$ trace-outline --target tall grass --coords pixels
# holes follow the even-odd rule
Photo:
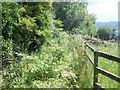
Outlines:
[[[42,46],[41,51],[37,52],[39,53],[33,53],[30,57],[29,55],[20,53],[21,54],[18,55],[23,57],[21,61],[17,63],[9,65],[8,67],[4,68],[3,69],[3,78],[1,79],[2,87],[7,88],[93,88],[93,67],[92,65],[84,53],[84,42],[80,35],[75,35],[67,34],[66,32],[62,32],[57,35],[53,38],[49,38],[46,43]],[[99,58],[99,67],[115,74],[118,75],[118,64],[112,61],[103,59],[104,58]],[[117,43],[111,43],[111,45],[93,45],[94,48],[98,48],[101,51],[108,53],[112,55],[118,55],[117,52],[118,51],[117,47]],[[118,87],[118,83],[100,74],[99,75],[99,83],[105,87],[108,88],[116,88]],[[93,53],[89,50],[86,51],[91,55],[92,59],[93,57]]]
[[[119,67],[118,63],[104,58],[100,57],[98,59],[98,66],[103,69],[108,71],[119,76],[118,67]],[[99,50],[97,51],[101,51],[114,56],[118,56],[118,44],[114,42],[114,43],[105,44],[95,45],[96,44],[92,45],[92,46],[97,49]],[[101,74],[99,74],[99,83],[105,87],[108,88],[118,88],[118,84],[119,86],[120,84],[113,80],[109,79],[109,78],[104,76]],[[92,52],[88,50],[87,51],[91,56],[92,58],[93,56],[93,52]]]
[[[15,64],[11,64],[11,65],[3,69],[3,80],[2,85],[5,89],[6,87],[8,88],[74,88],[72,87],[79,88],[92,88],[92,81],[94,79],[91,79],[92,75],[92,70],[90,64],[87,60],[84,54],[83,42],[80,35],[73,35],[62,32],[63,33],[59,33],[56,37],[52,38],[49,38],[45,44],[42,47],[40,52],[32,54],[31,56],[24,54],[21,53],[20,55],[24,56],[23,57],[21,61]]]

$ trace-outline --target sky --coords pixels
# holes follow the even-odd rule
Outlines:
[[[88,12],[92,14],[95,14],[97,19],[96,21],[99,22],[103,22],[114,21],[118,21],[118,3],[120,0],[87,0],[88,4]]]

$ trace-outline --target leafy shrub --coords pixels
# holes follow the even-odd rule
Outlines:
[[[99,27],[97,33],[98,37],[103,40],[109,40],[111,38],[112,34],[112,29],[110,27],[104,26],[103,27]]]
[[[4,40],[3,38],[2,43],[2,60],[3,58],[2,63],[4,68],[4,65],[8,65],[10,63],[8,62],[14,59],[13,56],[13,49],[12,40]]]

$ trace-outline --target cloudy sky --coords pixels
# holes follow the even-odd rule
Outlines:
[[[110,21],[118,21],[118,3],[120,0],[87,0],[88,2],[88,9],[89,13],[95,14],[97,18],[97,21],[105,22]]]

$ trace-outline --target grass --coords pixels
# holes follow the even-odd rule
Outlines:
[[[5,89],[6,87],[9,88],[92,88],[93,84],[91,83],[93,82],[92,79],[90,79],[92,75],[92,69],[90,70],[88,69],[92,67],[90,66],[88,61],[86,61],[86,58],[84,54],[84,49],[83,42],[80,35],[73,35],[62,32],[57,37],[50,39],[43,45],[40,52],[32,55],[30,56],[25,54],[21,54],[23,57],[20,63],[12,64],[11,65],[3,69],[3,77],[4,79],[2,85]]]
[[[103,69],[108,71],[119,76],[118,67],[118,63],[104,58],[100,57],[98,59],[98,66]],[[118,56],[118,44],[114,42],[115,43],[110,43],[105,45],[105,44],[96,45],[92,45],[92,46],[100,51],[101,51],[114,56]],[[118,88],[118,84],[119,86],[120,84],[113,80],[109,79],[109,78],[104,76],[100,74],[99,75],[99,83],[105,87],[108,88]],[[93,59],[93,53],[91,51],[87,50],[87,51],[92,57]]]
[[[63,32],[55,37],[50,39],[50,37],[48,40],[42,47],[40,52],[32,54],[31,56],[24,54],[20,53],[21,56],[23,56],[22,60],[19,62],[15,64],[12,64],[5,68],[3,68],[3,80],[2,85],[5,89],[6,87],[9,88],[93,88],[93,67],[89,60],[87,58],[84,53],[84,42],[80,35],[73,35]],[[108,60],[104,60],[103,58],[99,58],[99,66],[104,69],[109,71],[115,74],[118,74],[118,64]],[[93,45],[94,48],[97,48],[104,52],[108,53],[112,55],[116,55],[117,57],[117,52],[119,50],[115,47],[117,47],[117,43],[113,43],[110,45],[102,45],[96,46],[98,45]],[[118,87],[118,83],[114,82],[114,81],[107,78],[100,74],[99,75],[99,83],[103,85],[104,87],[109,88],[116,88]],[[93,53],[89,50],[86,51],[92,56],[93,59]]]

